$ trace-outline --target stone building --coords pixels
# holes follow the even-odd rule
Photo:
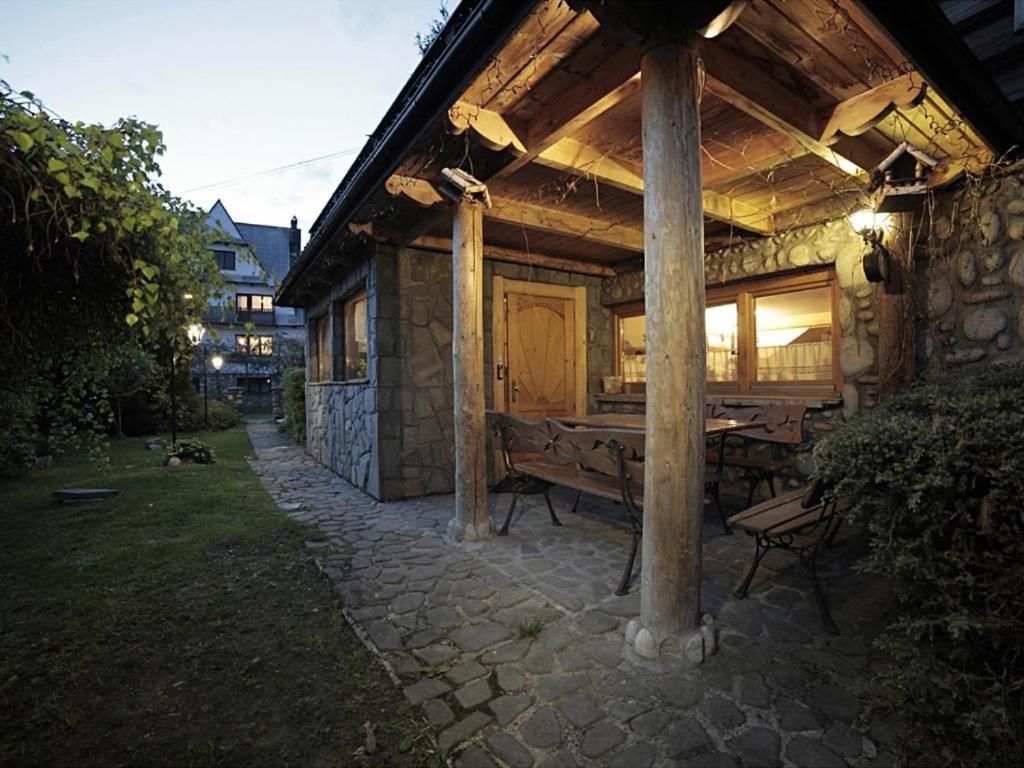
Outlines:
[[[461,4],[437,46],[433,46],[314,225],[310,244],[285,281],[278,300],[305,308],[308,324],[308,449],[317,459],[378,499],[452,492],[456,460],[453,367],[453,228],[440,170],[462,165],[488,186],[491,205],[483,213],[480,344],[486,407],[529,415],[646,411],[644,182],[639,49],[623,42],[611,18],[584,3],[512,3],[500,11],[485,2]],[[707,403],[800,403],[808,406],[805,431],[809,441],[878,401],[885,391],[929,370],[983,363],[1021,355],[1022,207],[1019,172],[990,165],[1022,134],[1019,114],[944,19],[924,12],[912,20],[898,8],[841,2],[848,33],[865,42],[874,63],[843,54],[838,65],[821,52],[796,64],[778,52],[821,33],[809,20],[775,18],[768,10],[743,12],[719,36],[699,44],[707,81],[701,103]],[[937,158],[914,219],[893,216],[898,231],[880,232],[893,266],[906,272],[907,292],[869,281],[863,262],[879,241],[850,225],[849,213],[877,206],[884,193],[870,172],[912,133],[915,148]],[[935,40],[948,42],[944,57],[934,55]],[[814,467],[804,453],[798,466],[807,473]],[[552,354],[564,361],[539,368]]]

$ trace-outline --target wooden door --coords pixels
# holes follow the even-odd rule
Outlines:
[[[575,298],[510,292],[506,294],[508,363],[507,374],[507,403],[509,412],[528,420],[562,416],[576,415],[577,390]]]

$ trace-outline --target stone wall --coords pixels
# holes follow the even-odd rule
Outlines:
[[[919,317],[917,359],[919,370],[928,374],[1024,357],[1024,174],[1020,165],[1014,171],[937,198],[934,213],[923,240],[923,252],[917,262],[916,305]]]
[[[452,262],[449,254],[407,248],[399,251],[381,246],[377,254],[378,296],[382,311],[377,330],[377,346],[380,368],[378,396],[380,413],[381,498],[390,499],[453,491],[454,447],[452,362]]]
[[[380,450],[377,399],[377,383],[379,375],[379,363],[376,347],[378,334],[377,327],[379,314],[376,284],[375,254],[372,249],[333,286],[329,293],[309,309],[307,332],[315,335],[315,320],[325,312],[331,314],[332,340],[331,354],[336,375],[326,382],[311,381],[315,359],[307,353],[306,407],[307,411],[307,451],[314,458],[354,485],[376,497],[382,493],[379,463]],[[340,353],[341,302],[364,287],[367,292],[369,362],[367,378],[359,381],[338,381],[344,363]]]

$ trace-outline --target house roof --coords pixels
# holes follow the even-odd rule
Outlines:
[[[635,268],[643,253],[643,149],[641,139],[640,46],[625,44],[599,21],[604,4],[550,0],[466,0],[457,8],[315,222],[305,252],[286,277],[279,292],[280,303],[307,307],[335,268],[346,266],[368,239],[450,251],[451,221],[434,186],[445,167],[467,168],[489,188],[495,204],[485,212],[484,257],[596,269],[599,275]],[[835,16],[823,21],[813,0],[759,0],[748,5],[733,26],[699,46],[705,85],[700,103],[706,244],[771,232],[842,215],[863,196],[872,169],[907,137],[943,164],[935,184],[951,180],[966,167],[983,167],[1024,131],[1002,93],[975,61],[964,61],[965,45],[928,46],[950,26],[929,0],[930,13],[912,13],[919,5],[876,0],[835,0]]]
[[[290,267],[290,251],[289,244],[290,228],[258,224],[252,224],[239,222],[236,226],[244,239],[253,249],[258,260],[263,268],[273,280],[280,282],[288,272]]]

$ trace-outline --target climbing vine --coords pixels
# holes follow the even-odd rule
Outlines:
[[[17,92],[0,80],[0,326],[5,336],[0,356],[0,471],[19,468],[41,450],[54,450],[99,435],[109,428],[111,416],[107,386],[123,345],[139,345],[162,362],[189,349],[185,331],[222,285],[200,212],[162,187],[158,159],[165,149],[160,131],[153,125],[134,118],[119,119],[112,127],[70,121],[51,113],[30,91]]]

